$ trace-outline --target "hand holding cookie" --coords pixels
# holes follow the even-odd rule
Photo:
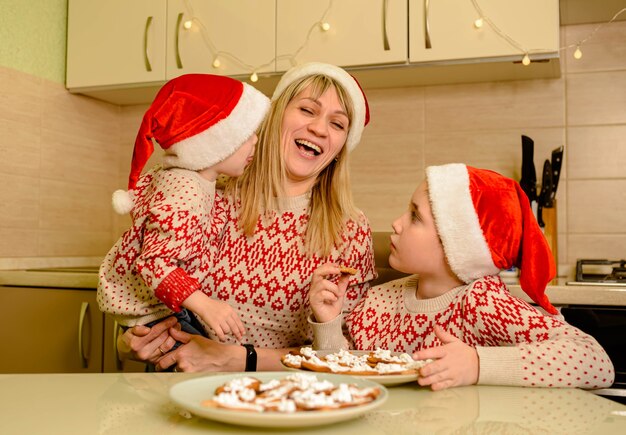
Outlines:
[[[343,306],[343,300],[350,276],[348,272],[342,273],[340,267],[332,263],[325,263],[316,269],[313,274],[309,296],[309,301],[316,321],[322,323],[332,320],[340,314]],[[336,283],[327,278],[341,274]]]

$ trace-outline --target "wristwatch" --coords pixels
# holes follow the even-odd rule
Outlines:
[[[253,372],[257,370],[257,354],[255,349],[252,344],[246,344],[242,345],[246,348],[246,357],[245,372]]]

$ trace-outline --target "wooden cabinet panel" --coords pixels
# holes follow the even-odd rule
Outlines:
[[[372,0],[365,2],[358,0],[335,0],[324,21],[331,26],[326,32],[318,25],[311,30],[311,26],[322,17],[328,6],[328,2],[315,0],[278,0],[277,7],[277,70],[284,71],[291,67],[290,59],[280,59],[280,56],[292,55],[306,43],[306,47],[295,57],[298,63],[313,61],[326,62],[342,66],[355,66],[398,63],[405,63],[407,58],[407,0]]]
[[[168,0],[167,37],[167,80],[185,73],[208,73],[226,75],[250,74],[251,69],[265,65],[256,72],[274,72],[276,5],[275,0],[204,0],[200,1],[184,0]],[[191,29],[185,29],[182,24],[188,20],[192,20]],[[217,68],[212,66],[217,54],[221,65]]]
[[[103,315],[98,308],[95,291],[88,290],[38,288],[0,286],[0,306],[5,307],[0,335],[0,342],[5,350],[4,357],[0,359],[0,373],[71,373],[98,372],[102,371],[102,359]]]
[[[558,56],[559,40],[559,7],[558,0],[526,0],[520,1],[482,0],[478,2],[482,11],[501,31],[501,36],[485,21],[479,30],[473,24],[480,17],[470,0],[409,0],[409,61],[413,63],[437,61],[485,60],[491,58],[514,56],[521,59],[524,51],[530,51],[531,57],[533,53],[551,53],[553,57]],[[427,47],[427,40],[432,47]]]
[[[72,88],[120,85],[152,82],[165,80],[166,0],[69,0],[68,12],[67,87]]]

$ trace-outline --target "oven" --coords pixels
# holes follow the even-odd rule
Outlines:
[[[615,370],[615,382],[611,388],[592,391],[597,394],[615,401],[626,404],[626,306],[597,306],[573,305],[560,309],[567,322],[592,336],[603,346],[613,363]],[[613,287],[626,292],[626,260],[583,260],[577,260],[576,273],[576,281],[566,283],[570,285],[577,285]]]

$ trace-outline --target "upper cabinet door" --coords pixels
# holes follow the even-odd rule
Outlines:
[[[208,73],[224,75],[247,75],[253,72],[275,72],[275,0],[168,0],[167,79],[187,73]],[[217,56],[219,67],[212,66]],[[191,26],[188,30],[184,24],[191,21]]]
[[[70,0],[68,8],[67,88],[75,88],[152,82],[165,80],[165,38],[166,0]]]
[[[343,66],[354,66],[399,63],[405,63],[407,59],[407,0],[336,0],[332,2],[317,0],[277,0],[277,71],[284,71],[291,67],[291,59],[285,58],[297,53],[296,62],[321,61]],[[328,8],[328,12],[324,21],[331,26],[325,31],[318,23]]]
[[[501,36],[483,19],[483,27],[476,28],[474,22],[480,17],[471,0],[409,0],[410,62],[453,61],[468,59],[485,59],[511,56],[521,58],[525,51],[529,53],[532,60],[534,54],[540,54],[535,57],[545,57],[546,53],[558,53],[559,45],[559,7],[558,0],[478,0],[477,2],[486,18],[492,21],[500,30]]]

